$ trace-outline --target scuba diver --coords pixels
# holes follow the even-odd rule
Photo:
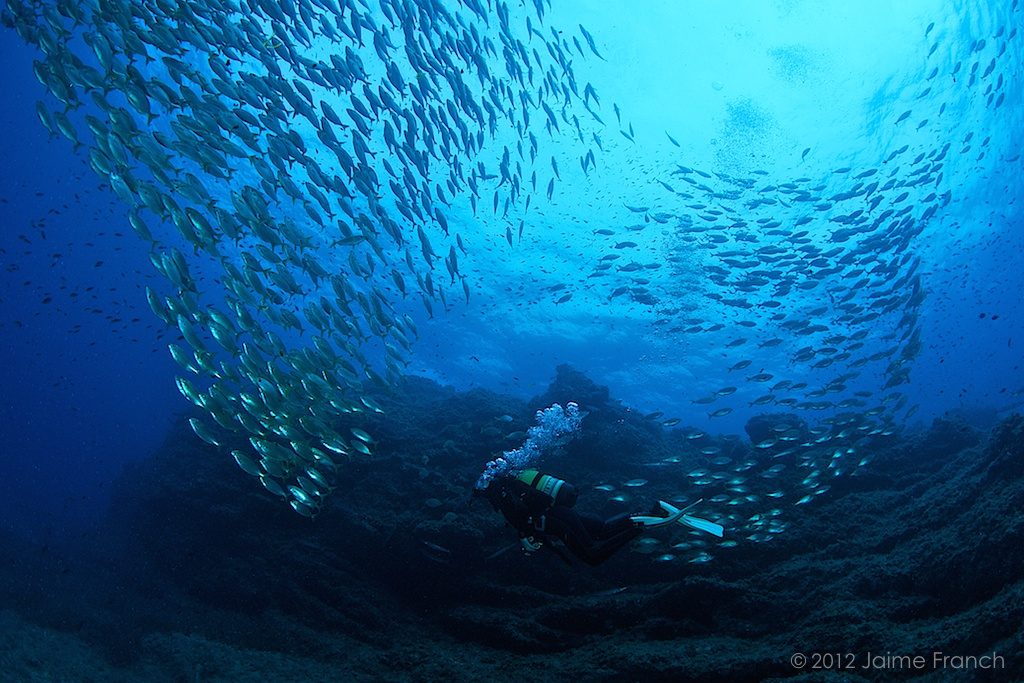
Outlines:
[[[519,534],[521,545],[529,553],[546,546],[569,564],[569,559],[553,541],[560,541],[571,553],[591,566],[599,565],[647,529],[680,522],[688,526],[721,536],[723,531],[720,525],[684,514],[690,508],[680,509],[660,500],[650,515],[620,514],[605,520],[573,510],[578,494],[576,488],[565,481],[532,469],[526,469],[516,474],[508,474],[491,479],[485,488],[478,490]]]

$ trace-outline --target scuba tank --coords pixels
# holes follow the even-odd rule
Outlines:
[[[575,486],[553,476],[545,474],[533,469],[528,469],[519,473],[516,478],[530,489],[526,493],[528,505],[533,511],[542,511],[556,505],[567,507],[574,506],[578,496],[578,492]]]

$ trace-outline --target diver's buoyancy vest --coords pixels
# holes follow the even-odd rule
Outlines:
[[[528,469],[521,472],[517,477],[519,481],[529,486],[534,494],[533,506],[541,506],[546,509],[554,505],[572,507],[575,503],[578,495],[575,487],[565,481],[532,469]]]

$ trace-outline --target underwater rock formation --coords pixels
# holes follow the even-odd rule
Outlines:
[[[513,435],[528,417],[528,408],[558,395],[558,387],[530,403],[478,391],[460,392],[415,379],[401,393],[384,398],[395,428],[381,425],[378,451],[372,458],[354,459],[343,467],[345,492],[313,522],[282,509],[270,494],[248,486],[243,473],[211,453],[182,420],[159,453],[123,473],[107,525],[71,580],[87,583],[120,570],[118,581],[78,592],[82,638],[92,647],[108,637],[112,613],[134,603],[147,608],[122,616],[119,627],[132,636],[115,647],[119,667],[170,667],[193,676],[181,662],[201,661],[205,671],[236,671],[242,659],[286,658],[307,676],[319,666],[377,681],[436,676],[462,680],[489,679],[512,667],[544,671],[553,680],[580,678],[702,680],[753,680],[796,675],[787,658],[794,652],[1001,653],[1008,671],[1024,671],[1024,641],[1018,627],[1024,617],[1024,522],[1018,513],[1024,503],[1024,419],[1017,415],[999,424],[988,441],[964,448],[966,427],[939,421],[918,439],[893,441],[856,475],[835,479],[832,488],[805,505],[786,504],[787,527],[769,542],[753,542],[727,527],[735,546],[718,548],[708,563],[658,560],[686,532],[652,532],[599,568],[567,565],[551,554],[523,555],[512,532],[486,503],[471,504],[470,489],[497,441],[486,429],[499,424]],[[678,431],[652,427],[640,416],[610,399],[584,420],[583,431],[607,434],[625,426],[638,448],[616,465],[609,451],[594,456],[577,442],[540,463],[581,486],[580,508],[611,514],[611,492],[593,488],[598,481],[621,481],[642,472],[649,481],[634,488],[628,509],[691,487],[683,473],[641,465],[688,442]],[[891,672],[855,671],[849,680],[890,680]],[[175,646],[195,655],[170,664],[162,653]],[[60,629],[60,604],[53,604],[44,625]],[[582,376],[562,368],[557,376],[583,389]],[[752,424],[752,438],[777,419],[768,415]],[[218,643],[224,659],[209,664],[211,643]],[[38,590],[31,602],[38,615],[47,593]],[[10,586],[26,564],[6,568]]]

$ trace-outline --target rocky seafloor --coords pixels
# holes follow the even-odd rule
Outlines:
[[[315,522],[297,515],[235,466],[230,457],[196,439],[182,419],[159,452],[122,473],[106,521],[76,545],[47,545],[13,537],[0,539],[0,679],[23,681],[607,680],[611,681],[798,680],[1020,680],[1024,673],[1024,420],[1016,414],[984,429],[961,418],[938,418],[929,429],[889,440],[856,475],[836,478],[828,492],[801,506],[783,503],[787,528],[767,542],[740,541],[705,563],[663,561],[628,548],[599,568],[566,564],[552,553],[523,554],[495,511],[469,495],[484,462],[529,428],[536,408],[573,399],[590,411],[581,437],[542,465],[581,486],[580,508],[607,514],[609,493],[592,489],[595,482],[645,477],[650,483],[631,492],[638,510],[687,486],[685,461],[678,468],[649,466],[685,446],[682,429],[667,429],[622,405],[582,375],[563,365],[546,395],[527,402],[482,391],[457,392],[425,380],[409,380],[400,397],[380,397],[387,414],[370,425],[378,443],[374,456],[345,463],[332,499]],[[935,667],[935,652],[956,656],[999,655],[992,670],[952,658]],[[793,666],[795,653],[808,655],[806,666]],[[922,667],[902,658],[925,657]]]

